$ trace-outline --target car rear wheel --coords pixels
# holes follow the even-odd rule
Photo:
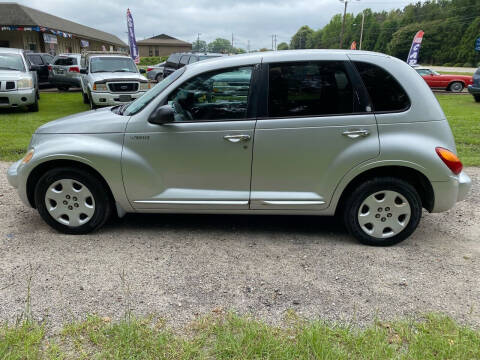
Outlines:
[[[451,92],[455,92],[456,93],[461,92],[464,88],[464,87],[463,83],[459,82],[454,82],[450,84],[449,89]]]
[[[100,228],[110,217],[112,206],[107,190],[100,180],[88,172],[80,169],[70,168],[59,168],[50,170],[41,177],[36,186],[35,191],[35,203],[38,211],[42,218],[53,228],[61,232],[68,234],[85,234]]]
[[[69,86],[65,86],[66,85],[62,86],[57,86],[57,89],[60,91],[67,91],[69,90]]]
[[[476,102],[480,102],[480,95],[474,95],[474,98]]]
[[[417,227],[421,218],[422,206],[420,197],[414,187],[405,181],[394,178],[387,177],[372,179],[358,186],[346,200],[344,218],[345,225],[351,234],[363,244],[378,246],[389,246],[399,243],[411,235]]]
[[[156,75],[155,79],[157,82],[161,82],[163,79],[163,75],[160,73]]]

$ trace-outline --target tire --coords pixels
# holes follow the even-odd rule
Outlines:
[[[459,93],[459,92],[463,91],[464,87],[464,84],[461,82],[455,81],[457,82],[453,82],[449,85],[448,90],[455,93]]]
[[[163,79],[163,75],[160,73],[156,75],[155,79],[157,82],[157,83],[162,81]]]
[[[57,231],[67,234],[86,234],[96,230],[103,226],[110,216],[112,212],[112,203],[110,199],[108,190],[98,178],[85,170],[73,168],[59,168],[50,170],[41,177],[37,183],[35,189],[35,202],[37,210],[45,222]],[[52,197],[47,195],[47,190],[49,194],[53,194]],[[53,191],[52,186],[57,186]]]
[[[90,109],[93,110],[97,109],[98,107],[93,101],[93,99],[90,93],[88,97],[89,101]]]
[[[71,86],[65,85],[61,86],[57,86],[57,89],[60,91],[68,91],[70,87]]]
[[[476,102],[480,102],[480,95],[474,95],[474,98]]]
[[[39,110],[39,106],[38,99],[36,96],[35,102],[32,104],[27,106],[28,111],[31,112],[38,112]]]
[[[414,187],[405,181],[390,177],[382,177],[369,180],[357,187],[346,199],[344,211],[344,223],[350,234],[363,244],[375,246],[390,246],[398,243],[409,237],[415,230],[420,222],[422,211],[422,205],[420,197]],[[373,206],[368,206],[369,202]]]
[[[89,104],[89,99],[88,95],[83,92],[82,93],[83,99],[83,103],[85,104]]]

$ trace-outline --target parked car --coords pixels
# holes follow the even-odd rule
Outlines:
[[[4,48],[0,48],[0,108],[5,108],[26,106],[29,111],[35,112],[39,110],[38,99],[38,82],[37,73],[38,67],[35,65],[30,65],[26,59],[24,51],[20,49]]]
[[[53,63],[49,67],[49,81],[52,85],[56,86],[59,90],[66,91],[71,87],[81,87],[80,72],[80,64],[81,54],[60,54],[54,58]]]
[[[120,216],[130,213],[206,213],[304,215],[341,215],[350,233],[363,243],[373,245],[393,245],[413,234],[422,216],[422,207],[431,212],[444,212],[465,198],[471,186],[471,180],[463,171],[448,122],[437,100],[424,81],[404,62],[386,55],[359,51],[297,50],[235,56],[201,62],[181,68],[132,103],[75,115],[42,125],[34,134],[25,157],[8,168],[8,179],[28,206],[35,207],[49,225],[63,233],[84,234],[100,228],[114,211]],[[228,97],[214,90],[219,79],[242,79],[237,93],[232,87]],[[242,85],[248,77],[249,92]]]
[[[49,85],[49,65],[53,63],[54,57],[47,53],[37,53],[29,52],[25,54],[30,66],[34,65],[38,68],[37,73],[38,81],[40,86]]]
[[[141,74],[146,72],[142,69],[139,70],[131,58],[123,53],[101,52],[91,52],[86,54],[82,58],[82,63],[84,67],[82,70],[81,84],[84,103],[90,104],[91,109],[95,109],[99,106],[109,106],[127,103],[132,101],[143,95],[146,91],[150,89],[151,83]]]
[[[472,77],[470,76],[451,74],[447,74],[443,75],[429,68],[423,67],[415,67],[415,69],[422,77],[426,81],[430,88],[435,89],[444,89],[448,91],[455,92],[460,92],[466,87],[472,84]]]
[[[473,76],[473,83],[467,87],[470,94],[472,94],[476,102],[480,102],[480,68],[478,68]]]
[[[147,77],[149,80],[153,80],[159,82],[163,79],[163,72],[165,64],[165,61],[160,63],[152,66],[148,66],[146,71]]]
[[[223,56],[222,54],[210,53],[201,54],[195,53],[174,53],[169,56],[165,63],[163,73],[164,78],[168,76],[176,70],[188,64],[189,64],[209,59]]]

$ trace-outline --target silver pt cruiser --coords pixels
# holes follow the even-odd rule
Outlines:
[[[470,179],[463,171],[448,122],[434,95],[416,71],[402,61],[382,54],[356,51],[307,50],[251,54],[210,60],[193,64],[178,70],[140,98],[129,104],[73,115],[41,126],[34,134],[25,157],[9,167],[8,178],[26,204],[35,208],[49,225],[63,233],[84,234],[100,228],[115,211],[120,217],[128,213],[221,213],[238,214],[341,215],[350,233],[363,243],[373,245],[393,245],[410,236],[419,224],[423,207],[430,212],[444,212],[465,198],[471,185]]]

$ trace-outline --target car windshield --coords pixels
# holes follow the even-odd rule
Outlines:
[[[182,67],[160,82],[155,86],[133,102],[123,111],[123,114],[127,116],[134,115],[142,110],[161,93],[171,84],[179,78],[185,71],[185,67]]]
[[[90,73],[105,72],[132,72],[136,73],[138,72],[135,64],[132,59],[128,58],[110,57],[93,57],[90,62]]]
[[[25,71],[25,69],[22,57],[20,55],[16,54],[0,53],[0,70]]]

